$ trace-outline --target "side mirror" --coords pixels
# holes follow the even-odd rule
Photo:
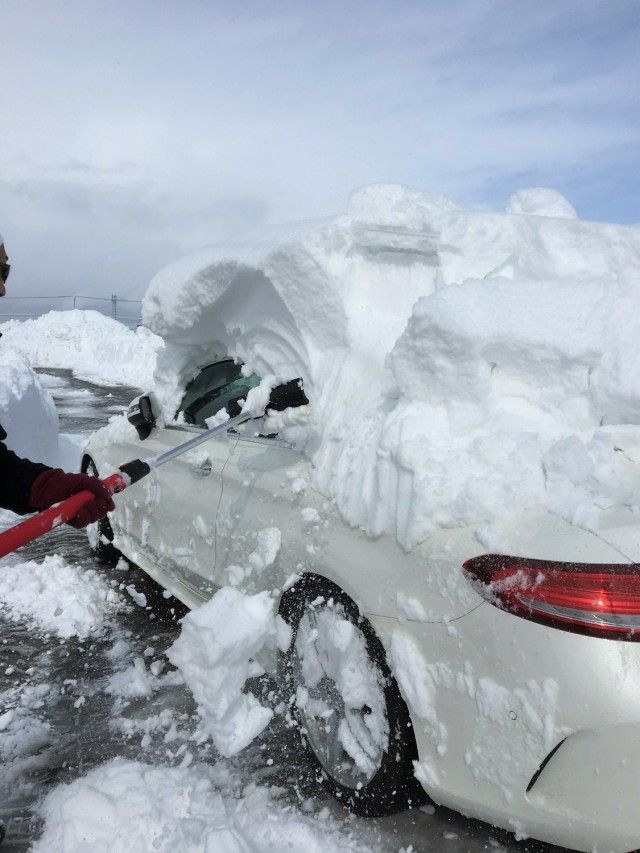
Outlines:
[[[229,418],[233,418],[241,414],[242,409],[240,403],[241,399],[243,402],[247,395],[243,395],[243,396],[229,400],[226,406],[226,410],[229,416]]]
[[[282,411],[288,408],[294,408],[308,405],[309,401],[304,392],[301,379],[295,379],[272,389],[266,411]],[[241,407],[240,402],[246,398],[246,393],[229,401],[225,407],[230,417],[235,417],[241,413]]]
[[[134,426],[141,441],[145,440],[150,434],[156,422],[150,396],[148,395],[142,395],[131,402],[128,409],[127,416],[128,421]]]
[[[302,379],[298,378],[276,387],[271,392],[267,410],[282,411],[288,408],[294,408],[308,405],[309,401],[304,392],[302,383]]]

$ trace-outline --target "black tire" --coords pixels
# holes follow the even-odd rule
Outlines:
[[[421,805],[427,798],[413,774],[413,761],[417,760],[417,749],[408,710],[388,666],[384,649],[371,625],[351,599],[335,584],[318,575],[305,575],[282,595],[279,612],[292,629],[291,644],[281,659],[281,673],[287,699],[304,745],[321,781],[336,799],[357,815],[379,817]],[[331,648],[335,635],[345,636],[345,629],[349,647],[343,652],[338,645]],[[351,753],[344,748],[345,728]],[[344,622],[350,623],[355,632],[345,626]]]
[[[113,545],[114,533],[107,516],[93,525],[89,525],[87,529],[90,549],[94,557],[100,562],[109,565],[115,565],[122,556],[121,552]],[[81,472],[95,477],[99,476],[97,467],[92,457],[84,457],[81,468]]]

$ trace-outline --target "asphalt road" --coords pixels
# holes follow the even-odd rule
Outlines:
[[[130,738],[112,725],[113,699],[101,690],[114,667],[106,653],[113,644],[113,637],[83,642],[76,639],[64,642],[5,619],[0,609],[0,697],[18,681],[59,686],[38,714],[49,727],[47,736],[27,749],[20,759],[0,769],[0,816],[5,822],[8,834],[2,846],[3,853],[25,853],[40,830],[36,804],[56,784],[73,780],[86,771],[117,756],[146,761],[167,762],[167,750],[161,735],[141,750],[140,738]],[[369,820],[354,817],[349,824],[353,832],[390,853],[440,851],[451,853],[517,853],[551,853],[560,849],[534,842],[517,842],[512,836],[443,808],[428,806],[383,819]],[[290,789],[292,802],[312,798],[344,819],[342,809],[326,796],[313,777],[299,747],[297,737],[277,715],[265,734],[233,760],[235,769],[250,781],[264,781]],[[164,598],[160,589],[135,566],[126,570],[126,582],[147,596],[147,608],[135,607],[120,616],[118,630],[127,636],[134,653],[140,655],[152,645],[157,656],[178,637],[184,608],[177,600]],[[59,380],[52,389],[59,413],[62,433],[90,433],[126,406],[137,390],[122,387],[106,388],[75,380],[67,371],[45,371]],[[84,533],[65,527],[21,549],[24,559],[42,560],[46,554],[60,553],[67,561],[98,569],[119,585],[123,579],[123,571],[94,563]],[[151,698],[132,702],[125,712],[132,721],[167,711],[187,722],[196,713],[192,698],[185,686],[162,689]],[[265,697],[274,686],[267,677],[257,687]],[[273,765],[265,766],[265,751],[279,759]],[[92,696],[91,701],[76,707],[79,696]]]

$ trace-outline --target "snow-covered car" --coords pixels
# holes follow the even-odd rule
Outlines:
[[[293,629],[293,640],[281,663],[301,733],[331,791],[357,813],[380,815],[420,802],[415,778],[434,801],[512,830],[580,850],[630,850],[640,842],[635,793],[639,762],[640,645],[640,584],[635,566],[618,550],[635,531],[633,519],[613,518],[605,529],[589,534],[544,511],[530,511],[514,519],[505,535],[532,559],[483,554],[471,528],[440,531],[407,553],[389,537],[373,539],[346,524],[332,504],[310,487],[310,461],[257,418],[162,466],[118,498],[116,511],[101,526],[94,548],[100,557],[116,556],[113,546],[191,608],[198,607],[222,586],[232,584],[248,591],[280,589],[280,613]],[[206,421],[247,393],[259,381],[228,358],[204,367],[184,391],[176,424],[155,428],[149,398],[133,403],[130,413],[145,441],[131,430],[122,440],[88,445],[82,468],[97,474],[115,469],[121,461],[165,453],[207,427]],[[307,408],[305,396],[295,383],[288,390],[293,407]]]
[[[637,342],[639,230],[578,221],[569,204],[548,191],[527,191],[511,199],[508,216],[461,210],[448,200],[395,186],[364,188],[351,198],[348,215],[233,250],[207,250],[170,266],[153,281],[143,303],[144,322],[163,339],[151,395],[143,395],[129,410],[133,426],[119,418],[89,441],[82,467],[103,477],[128,460],[160,455],[240,410],[255,395],[273,388],[273,408],[163,465],[119,496],[93,547],[104,556],[123,554],[193,609],[230,585],[249,595],[270,591],[292,632],[275,665],[302,738],[329,789],[356,813],[378,815],[405,808],[426,794],[435,802],[512,831],[576,850],[629,851],[640,847],[640,818],[636,801],[640,772],[640,401]]]

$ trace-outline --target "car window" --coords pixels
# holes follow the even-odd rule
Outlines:
[[[182,414],[186,423],[206,428],[206,420],[227,406],[229,402],[245,397],[250,389],[259,385],[260,379],[255,373],[247,377],[242,375],[242,366],[229,359],[206,366],[186,388],[184,396],[177,412],[177,418]]]

